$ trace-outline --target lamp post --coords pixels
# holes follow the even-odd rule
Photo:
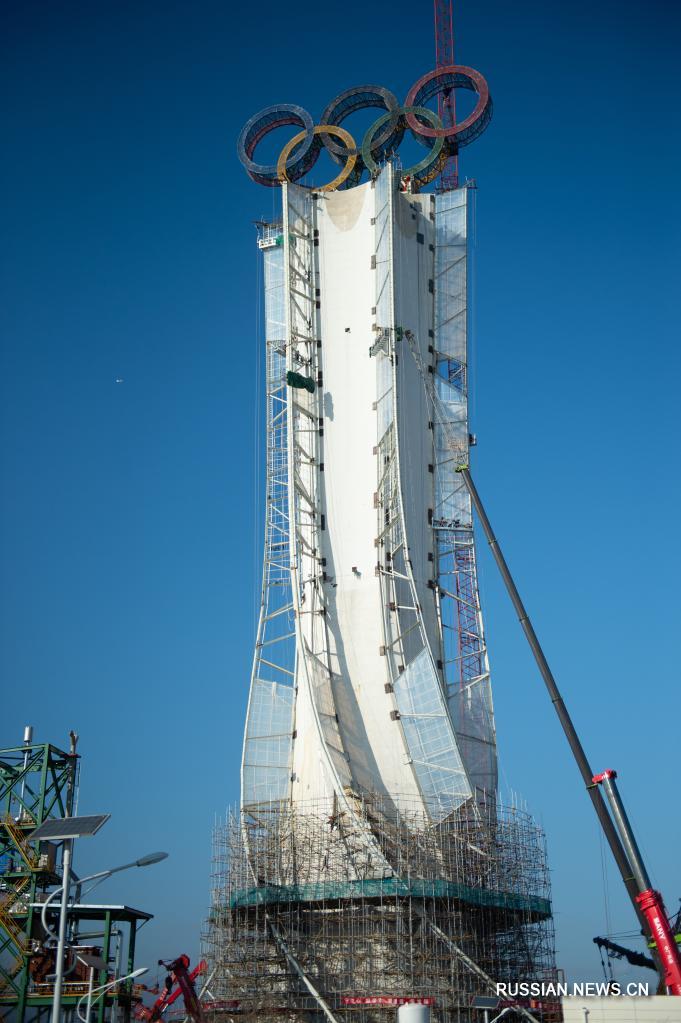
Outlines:
[[[495,1016],[493,1020],[490,1020],[490,1012],[497,1010],[500,1006],[500,998],[486,995],[476,995],[471,1002],[471,1007],[478,1010],[482,1010],[484,1023],[495,1023],[505,1015],[510,1009],[510,1007],[502,1010],[502,1012]]]
[[[88,988],[87,997],[86,1018],[89,1022],[92,1000],[95,970],[106,970],[107,966],[106,962],[100,957],[84,953],[78,953],[77,957],[83,964],[89,968]]]
[[[51,1023],[60,1023],[60,1018],[64,971],[64,959],[66,947],[66,931],[70,882],[70,867],[72,844],[72,839],[67,839],[64,844],[63,859],[63,882],[61,888],[61,905],[57,943],[57,955],[52,1016]],[[97,884],[115,873],[134,867],[148,866],[167,858],[168,852],[156,852],[145,856],[135,861],[93,874],[77,881],[79,890],[86,882],[93,881]],[[50,895],[42,907],[41,920],[46,931],[54,939],[54,932],[47,923],[46,914],[51,901],[56,897],[60,890],[58,887]],[[78,818],[71,818],[75,822]]]
[[[62,855],[62,885],[54,890],[43,905],[41,920],[48,935],[57,941],[55,980],[51,1023],[60,1023],[60,1019],[64,971],[64,959],[66,947],[66,933],[71,877],[71,865],[73,841],[75,838],[93,836],[109,818],[110,814],[48,819],[31,833],[29,840],[34,841],[62,839],[64,843]],[[78,887],[91,880],[97,883],[117,872],[133,867],[150,865],[166,858],[168,853],[156,852],[145,856],[133,862],[96,873],[78,881]],[[49,905],[61,891],[61,902],[58,935],[48,926],[46,916]]]
[[[64,843],[62,855],[62,873],[63,881],[57,946],[55,986],[53,997],[53,1010],[52,1019],[53,1023],[59,1023],[63,982],[68,902],[69,892],[70,874],[73,840],[68,838]]]
[[[91,1009],[105,992],[116,985],[137,977],[142,975],[148,971],[148,967],[143,967],[138,969],[123,977],[115,978],[114,980],[91,991],[81,997],[76,1006],[76,1011],[79,1019],[84,1023],[89,1023],[89,1016]],[[86,998],[88,1003],[87,1010],[88,1016],[83,1016],[80,1011],[82,1003]],[[98,996],[93,1000],[92,997],[93,993]]]
[[[57,946],[57,954],[52,1015],[52,1023],[59,1023],[60,1016],[64,966],[64,954],[66,943],[66,928],[73,842],[74,838],[92,836],[109,820],[110,814],[101,814],[81,817],[68,817],[46,820],[33,831],[29,837],[29,841],[60,840],[64,842],[62,853],[62,886],[52,894],[56,894],[61,890],[62,895]],[[54,931],[48,931],[54,938]],[[75,746],[73,737],[71,746]]]

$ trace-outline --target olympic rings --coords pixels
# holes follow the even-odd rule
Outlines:
[[[478,101],[473,112],[462,123],[439,129],[424,126],[413,113],[407,116],[407,122],[410,128],[427,138],[445,137],[457,150],[475,140],[486,128],[491,118],[492,110],[492,103],[487,84],[482,75],[470,68],[454,65],[437,69],[422,77],[411,89],[406,100],[406,106],[422,105],[441,91],[459,87],[478,93]]]
[[[345,142],[347,158],[345,166],[333,181],[319,188],[318,191],[330,191],[340,187],[350,175],[357,160],[357,153],[353,137],[345,130],[335,125],[323,124],[313,127],[313,135],[317,136],[325,133],[336,136]],[[280,155],[277,165],[277,174],[280,182],[289,181],[287,170],[289,156],[299,143],[303,142],[306,137],[306,131],[302,131],[297,135],[285,146]]]
[[[401,141],[404,129],[398,125],[399,104],[393,93],[381,86],[365,85],[350,88],[337,96],[327,107],[321,117],[321,123],[340,125],[343,120],[357,110],[383,106],[391,115],[390,121],[376,140],[375,148],[382,150],[394,149]],[[346,151],[327,138],[323,138],[323,144],[334,161],[340,164],[347,155]]]
[[[266,108],[250,119],[240,133],[237,145],[238,157],[251,178],[261,184],[272,187],[282,183],[299,181],[313,168],[323,147],[335,163],[346,163],[335,179],[317,190],[326,191],[358,184],[365,169],[374,175],[378,169],[378,162],[394,152],[400,144],[407,126],[414,138],[430,149],[427,157],[402,173],[410,175],[418,187],[433,180],[440,172],[448,157],[478,138],[488,125],[492,114],[492,103],[487,84],[482,75],[468,67],[454,65],[434,70],[418,80],[408,93],[404,107],[400,107],[394,95],[382,86],[366,85],[353,87],[336,96],[325,110],[320,125],[315,126],[311,114],[295,104],[283,104]],[[448,92],[455,87],[477,92],[478,100],[474,110],[462,123],[444,127],[437,116],[424,105],[441,92]],[[257,145],[272,131],[287,124],[302,128],[283,149],[276,164],[259,164],[253,159]],[[373,107],[384,108],[386,112],[380,116],[368,130],[359,148],[346,129],[340,128],[340,122],[358,110]]]
[[[445,139],[440,135],[435,141],[427,156],[418,163],[402,171],[402,175],[411,177],[415,186],[420,187],[432,181],[440,172],[449,155],[449,150],[445,143]],[[382,126],[392,115],[388,113],[379,118],[368,130],[364,138],[361,150],[362,157],[364,164],[372,174],[378,172],[378,167],[372,155],[374,135],[380,130]],[[413,106],[407,106],[399,110],[400,117],[404,116],[407,120],[411,116],[417,115],[429,122],[434,130],[438,131],[442,129],[442,122],[437,114],[425,107]],[[417,137],[416,133],[412,128],[412,134]]]

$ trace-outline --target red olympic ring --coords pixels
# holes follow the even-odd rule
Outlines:
[[[477,93],[478,101],[474,110],[463,122],[447,127],[435,128],[424,125],[413,112],[407,115],[406,120],[412,130],[428,138],[444,137],[461,146],[466,144],[483,131],[491,116],[491,99],[488,86],[483,76],[473,69],[464,66],[453,65],[435,69],[418,80],[411,89],[405,102],[405,106],[422,106],[445,88],[462,87]],[[477,134],[473,131],[480,123],[480,128]],[[440,84],[444,78],[446,84]],[[487,114],[487,119],[482,123]]]

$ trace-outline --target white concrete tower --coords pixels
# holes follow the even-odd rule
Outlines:
[[[267,390],[267,499],[263,599],[252,677],[242,766],[242,809],[252,813],[272,804],[316,804],[352,813],[357,801],[375,795],[394,810],[422,805],[424,820],[444,820],[464,805],[496,798],[496,748],[488,665],[479,604],[470,501],[456,473],[451,449],[430,405],[422,375],[402,332],[411,331],[438,392],[461,450],[469,444],[467,370],[467,234],[471,189],[465,187],[438,195],[403,192],[390,162],[373,181],[344,190],[325,192],[284,184],[282,223],[263,228],[259,242],[264,257]]]

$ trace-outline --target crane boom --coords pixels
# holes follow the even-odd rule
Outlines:
[[[634,841],[621,803],[617,804],[613,772],[606,772],[601,776],[594,776],[582,745],[514,581],[470,473],[467,449],[463,449],[454,434],[447,410],[440,398],[435,383],[435,374],[426,372],[418,343],[411,330],[396,328],[396,340],[403,338],[407,341],[438,423],[442,428],[456,465],[456,470],[461,476],[466,486],[495,560],[562,727],[604,834],[612,852],[633,906],[644,932],[652,937],[657,953],[656,964],[662,980],[672,995],[681,995],[681,960],[660,895],[651,886]],[[600,787],[601,782],[606,782],[606,788],[613,810],[616,826],[603,798]]]
[[[671,935],[671,929],[660,894],[648,885],[642,889],[637,869],[630,861],[622,839],[628,837],[616,827],[601,795],[599,784],[590,770],[587,758],[530,620],[525,609],[470,474],[467,463],[462,463],[457,469],[464,480],[497,564],[562,726],[604,833],[612,852],[638,918],[643,924],[643,928],[653,939],[657,952],[657,964],[660,977],[671,994],[681,996],[681,958]]]

